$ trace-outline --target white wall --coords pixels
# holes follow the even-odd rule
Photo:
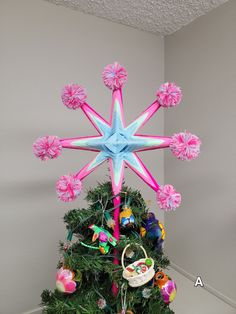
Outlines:
[[[174,80],[182,87],[184,96],[182,104],[177,109],[169,110],[165,113],[165,134],[171,134],[186,129],[199,135],[203,142],[202,151],[200,158],[189,163],[179,161],[171,156],[170,152],[165,152],[165,182],[173,183],[183,196],[183,204],[176,212],[165,216],[165,223],[167,230],[166,250],[171,260],[185,271],[195,276],[201,275],[204,282],[223,294],[225,299],[230,298],[232,302],[236,302],[235,280],[236,276],[236,252],[235,248],[236,238],[236,203],[235,199],[236,177],[235,165],[236,155],[235,137],[236,129],[235,93],[236,89],[236,1],[232,0],[165,39],[165,80]]]
[[[111,102],[111,93],[102,85],[101,72],[105,65],[116,60],[125,65],[129,73],[129,80],[124,90],[125,112],[128,123],[154,100],[156,90],[163,80],[163,39],[159,37],[53,5],[44,1],[17,0],[1,0],[0,5],[0,35],[1,51],[0,66],[1,110],[0,123],[1,159],[0,168],[1,210],[0,228],[1,250],[0,269],[1,273],[0,298],[0,314],[17,314],[36,307],[40,301],[40,293],[45,288],[54,288],[56,266],[58,259],[58,242],[66,236],[62,218],[66,211],[84,204],[83,195],[75,204],[63,204],[57,201],[54,188],[56,180],[62,175],[69,172],[74,173],[92,157],[92,153],[66,150],[58,160],[42,163],[32,155],[32,143],[37,137],[49,134],[67,137],[96,133],[80,111],[68,111],[60,102],[60,91],[64,84],[75,81],[87,87],[89,101],[103,115],[107,117]],[[163,156],[161,152],[142,153],[143,158],[159,182],[163,183]],[[153,199],[153,208],[157,207],[154,193],[148,188],[133,174],[127,174],[127,183],[142,190],[146,199]],[[144,129],[147,133],[163,134],[163,116],[161,111]],[[108,177],[108,170],[104,167],[86,179],[84,183],[85,189]]]

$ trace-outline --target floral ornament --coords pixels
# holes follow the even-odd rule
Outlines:
[[[151,289],[149,288],[144,288],[142,292],[142,296],[147,299],[149,299],[151,295]]]
[[[74,279],[74,273],[68,269],[64,269],[63,267],[57,271],[56,278],[56,287],[58,291],[68,294],[71,294],[75,292],[76,290],[76,282],[72,279]]]
[[[106,308],[107,304],[105,299],[101,298],[97,301],[98,308],[101,309],[101,310]]]

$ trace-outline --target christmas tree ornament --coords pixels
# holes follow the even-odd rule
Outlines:
[[[164,227],[156,218],[154,213],[150,212],[143,218],[143,225],[140,229],[140,235],[149,239],[155,241],[155,246],[158,250],[162,249],[163,244],[165,237],[165,231]]]
[[[106,222],[106,223],[108,227],[109,228],[114,230],[115,224],[115,220],[113,218],[109,218]]]
[[[145,237],[146,233],[147,233],[146,229],[144,227],[140,227],[140,233],[141,237]]]
[[[97,302],[98,308],[102,310],[106,308],[107,306],[106,300],[102,298],[100,298]]]
[[[155,285],[156,285],[160,288],[161,294],[165,303],[168,304],[172,302],[175,298],[176,296],[177,288],[175,282],[170,279],[164,272],[157,272],[155,275]]]
[[[115,221],[111,216],[109,212],[105,212],[104,217],[105,215],[106,224],[108,227],[109,228],[114,230],[115,226]]]
[[[76,290],[76,283],[74,279],[75,275],[71,270],[67,269],[65,269],[62,267],[57,271],[56,278],[56,287],[58,291],[67,294],[71,294],[75,292]]]
[[[166,82],[158,89],[155,100],[136,120],[126,127],[124,121],[122,89],[127,79],[127,73],[124,67],[115,62],[114,64],[110,64],[103,70],[103,80],[105,85],[112,90],[112,107],[109,123],[103,118],[91,107],[86,103],[87,95],[83,87],[79,85],[75,84],[66,85],[62,92],[62,100],[65,106],[71,109],[81,108],[82,110],[98,132],[99,135],[94,136],[67,138],[60,139],[56,138],[51,141],[54,143],[52,146],[48,136],[36,141],[34,145],[34,151],[37,157],[43,160],[58,157],[62,148],[89,150],[99,152],[97,156],[77,173],[73,177],[74,180],[82,180],[93,171],[108,158],[110,165],[110,170],[114,195],[120,194],[124,175],[124,166],[125,164],[133,170],[147,184],[157,192],[159,191],[160,187],[138,156],[136,152],[170,147],[172,144],[172,151],[178,158],[185,159],[184,155],[190,160],[192,155],[196,155],[192,148],[196,145],[198,152],[199,143],[194,135],[195,142],[191,140],[184,138],[184,150],[180,144],[176,145],[176,133],[174,138],[162,136],[145,135],[137,133],[140,128],[162,107],[173,107],[180,103],[182,96],[180,88],[173,83]],[[167,210],[180,206],[180,197],[176,201],[176,195],[173,202],[173,191],[166,189],[165,193],[157,196],[162,209],[167,205]],[[69,196],[59,198],[65,201],[72,201],[78,196],[77,185],[72,183],[66,192]],[[118,223],[119,211],[118,207],[114,218],[116,223],[115,237],[119,240],[119,227]],[[121,203],[118,195],[114,200],[115,206]],[[183,139],[182,134],[177,141],[179,144]],[[164,201],[164,198],[172,198],[171,202]],[[186,145],[192,149],[190,154]]]
[[[129,243],[124,249],[122,253],[121,260],[122,265],[123,269],[123,278],[127,280],[129,285],[132,287],[138,287],[143,285],[147,283],[153,278],[155,274],[154,267],[154,261],[152,258],[148,257],[146,252],[144,248],[140,245],[137,245],[143,250],[145,257],[145,258],[140,259],[129,265],[125,267],[124,262],[124,258],[126,250],[130,247]]]
[[[130,247],[128,248],[127,249],[125,253],[125,255],[126,257],[131,259],[135,254],[135,253]]]
[[[152,263],[152,259],[148,258],[145,260],[145,264],[149,267],[151,267],[153,262]]]
[[[161,288],[161,292],[164,302],[167,304],[171,303],[175,298],[176,296],[177,288],[175,282],[171,280],[170,280]]]
[[[142,292],[142,296],[147,299],[149,299],[151,295],[152,289],[148,288],[144,288]]]
[[[71,250],[72,246],[78,243],[78,240],[81,235],[77,234],[75,234],[71,231],[73,230],[68,230],[67,234],[67,238],[65,244],[64,242],[63,248],[64,252],[67,252],[70,248]]]
[[[63,245],[63,249],[65,253],[66,252],[70,249],[72,245],[71,242],[67,242]]]
[[[155,272],[154,281],[155,279],[154,285],[157,286],[161,287],[165,285],[165,284],[169,279],[169,278],[164,272],[160,271],[159,270],[156,274]]]
[[[92,237],[92,242],[95,242],[98,238],[99,242],[99,249],[102,254],[106,254],[109,252],[110,248],[109,244],[115,247],[117,243],[117,241],[108,231],[103,228],[97,226],[93,224],[88,227],[94,231],[93,239]]]
[[[125,205],[119,216],[120,223],[122,227],[127,227],[129,228],[134,226],[135,220],[132,210],[128,205]]]

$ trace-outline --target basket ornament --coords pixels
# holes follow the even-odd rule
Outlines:
[[[155,274],[154,267],[154,261],[152,258],[148,257],[146,251],[143,246],[139,245],[142,250],[143,250],[145,258],[142,258],[127,266],[124,265],[124,258],[126,250],[130,247],[129,243],[124,249],[122,253],[121,261],[123,269],[123,278],[127,280],[129,285],[132,287],[138,287],[143,285],[147,283],[153,278]]]

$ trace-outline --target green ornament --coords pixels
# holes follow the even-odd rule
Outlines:
[[[148,258],[145,260],[145,264],[150,267],[152,264],[152,260],[149,258]]]

